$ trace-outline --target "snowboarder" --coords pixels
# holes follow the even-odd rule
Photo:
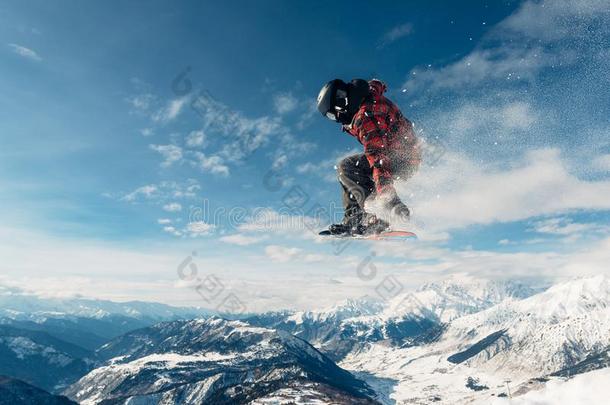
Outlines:
[[[320,234],[343,235],[361,235],[378,234],[389,229],[389,223],[365,211],[365,202],[369,196],[379,199],[393,218],[408,220],[411,212],[399,198],[393,186],[394,181],[412,176],[419,166],[421,155],[411,122],[403,116],[398,107],[383,95],[386,88],[384,83],[375,79],[370,81],[355,79],[348,83],[335,79],[327,83],[321,90],[317,99],[317,107],[322,115],[342,125],[342,130],[355,137],[364,147],[364,153],[347,157],[340,162],[337,168],[339,181],[343,190],[344,217],[342,223],[330,225],[329,229]]]

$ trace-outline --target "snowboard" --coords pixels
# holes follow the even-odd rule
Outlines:
[[[417,235],[412,232],[400,230],[394,230],[386,231],[376,234],[363,235],[331,234],[329,230],[324,230],[319,233],[319,235],[327,237],[344,238],[362,239],[369,240],[396,240],[417,239]]]

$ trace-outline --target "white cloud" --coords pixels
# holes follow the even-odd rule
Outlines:
[[[172,203],[165,204],[163,207],[164,210],[170,212],[178,212],[182,210],[182,206],[181,204],[176,202],[172,202]]]
[[[204,145],[206,138],[204,132],[200,130],[196,131],[194,131],[190,132],[186,138],[186,145],[189,147],[201,147]]]
[[[437,69],[429,68],[416,68],[411,71],[409,78],[402,87],[409,92],[414,93],[424,90],[434,91],[470,89],[490,81],[499,81],[532,80],[536,73],[543,68],[558,63],[558,56],[550,53],[541,47],[530,48],[514,46],[485,49],[476,49],[466,56],[454,63]],[[563,55],[565,60],[570,55]]]
[[[413,29],[413,25],[410,23],[405,23],[394,27],[390,30],[385,33],[382,38],[380,42],[382,47],[387,45],[398,40],[407,36],[412,33]]]
[[[297,257],[302,253],[301,249],[285,247],[277,245],[270,245],[265,248],[265,253],[272,261],[282,263],[289,262]]]
[[[592,162],[592,166],[596,169],[602,171],[610,172],[610,154],[606,154],[595,157]]]
[[[142,186],[127,194],[120,198],[125,201],[132,202],[137,200],[141,196],[148,199],[156,195],[159,190],[156,185],[152,184],[153,185],[148,185]]]
[[[150,109],[157,100],[153,94],[149,93],[143,93],[128,97],[126,100],[133,108],[136,111],[142,113],[149,111]],[[149,129],[148,128],[147,133]]]
[[[151,136],[155,133],[154,132],[151,128],[144,128],[140,130],[141,135],[146,137]]]
[[[297,98],[292,95],[292,93],[289,92],[285,93],[279,93],[273,96],[273,102],[275,111],[279,114],[286,114],[293,111],[297,108],[299,103]]]
[[[182,232],[176,229],[174,226],[169,225],[163,227],[163,231],[171,234],[175,236],[181,236],[182,234]]]
[[[464,227],[469,225],[516,221],[538,216],[559,214],[574,210],[610,210],[610,180],[591,181],[580,179],[570,172],[557,149],[540,149],[529,152],[507,169],[490,163],[479,164],[462,155],[447,153],[439,166],[420,171],[415,177],[404,183],[398,185],[399,194],[413,209],[413,221],[425,229],[448,229]]]
[[[175,163],[181,161],[183,156],[182,148],[178,146],[169,144],[167,145],[158,145],[150,144],[149,148],[159,153],[160,153],[163,158],[161,165],[163,167],[170,167]]]
[[[211,231],[215,228],[214,225],[201,221],[193,222],[188,224],[186,229],[190,236],[194,237],[199,236],[209,235]]]
[[[184,182],[180,183],[172,181],[163,181],[157,184],[151,184],[142,186],[120,197],[120,200],[131,202],[146,200],[156,202],[165,201],[169,199],[184,198],[193,198],[197,196],[197,191],[201,188],[196,179],[188,179]]]
[[[348,156],[360,153],[364,153],[362,149],[352,149],[347,151],[341,151],[334,153],[331,157],[315,163],[311,162],[307,162],[296,167],[297,173],[304,174],[310,174],[318,176],[327,182],[333,183],[337,183],[337,175],[336,168],[338,163],[344,158]]]
[[[255,151],[268,143],[271,137],[285,132],[280,119],[265,116],[257,118],[250,118],[239,112],[216,100],[208,94],[203,93],[198,95],[192,104],[193,109],[199,114],[203,121],[203,129],[206,133],[215,131],[225,136],[225,140],[219,153],[225,160],[238,162]]]
[[[313,239],[317,237],[317,230],[321,225],[319,219],[314,218],[301,215],[292,215],[288,213],[276,211],[272,209],[258,209],[243,223],[236,228],[243,232],[265,232],[283,235],[295,235],[296,237]]]
[[[610,13],[607,0],[583,0],[575,1],[565,0],[543,1],[530,1],[523,2],[518,10],[500,23],[497,29],[504,34],[511,33],[548,42],[556,41],[591,34],[589,30],[591,19],[607,17]]]
[[[264,235],[254,236],[250,236],[242,234],[235,234],[231,235],[224,236],[219,238],[220,241],[225,243],[238,245],[241,246],[246,246],[254,244],[266,239],[268,238]]]
[[[175,119],[181,112],[187,104],[189,100],[188,96],[177,98],[169,101],[166,106],[160,109],[154,113],[151,117],[153,121],[157,122],[166,123]]]
[[[303,101],[303,111],[300,115],[298,120],[296,124],[296,129],[302,130],[314,121],[315,118],[319,118],[319,113],[317,109],[316,100],[312,98],[308,100]]]
[[[537,221],[533,223],[532,230],[538,233],[567,236],[572,235],[579,235],[583,233],[587,233],[590,234],[600,232],[607,232],[608,228],[595,223],[575,223],[569,218],[560,217],[556,218],[553,218]]]
[[[503,125],[507,128],[528,129],[537,119],[536,114],[528,103],[522,102],[512,102],[502,107],[500,111],[500,115]]]
[[[192,198],[197,196],[197,191],[201,190],[201,186],[195,181],[191,179],[187,186],[182,186],[176,183],[170,182],[173,186],[171,189],[172,191],[172,196],[175,198]]]
[[[466,272],[476,277],[527,279],[533,277],[557,281],[572,277],[604,274],[610,275],[607,264],[610,260],[610,237],[596,242],[575,246],[575,252],[562,254],[554,252],[506,253],[473,250],[453,251],[423,242],[413,243],[374,242],[358,243],[355,248],[366,247],[366,252],[358,251],[358,256],[333,256],[331,242],[316,246],[328,247],[327,254],[300,248],[282,246],[263,249],[260,257],[255,256],[241,257],[236,253],[230,267],[226,266],[226,251],[216,253],[213,248],[195,259],[201,275],[211,273],[222,275],[223,283],[232,288],[251,310],[265,311],[286,308],[311,309],[331,305],[341,300],[375,293],[375,287],[390,273],[409,289],[456,272]],[[183,238],[175,244],[164,241],[143,251],[110,244],[52,238],[27,231],[0,228],[0,281],[9,280],[12,285],[23,286],[35,291],[78,293],[93,297],[125,300],[144,299],[183,305],[205,305],[197,294],[185,294],[185,290],[174,288],[179,280],[174,269],[199,245]],[[373,281],[364,281],[358,277],[356,270],[370,248],[376,252],[375,263],[379,276]],[[183,232],[182,237],[189,235],[187,231],[174,228],[165,232]],[[337,280],[342,283],[340,289],[335,288]]]
[[[272,167],[273,169],[278,170],[284,168],[288,162],[288,156],[284,154],[279,154],[281,155],[277,156],[273,162]]]
[[[168,218],[159,218],[157,221],[157,223],[163,225],[167,225],[172,223],[172,220]]]
[[[33,50],[17,44],[12,43],[7,45],[17,54],[27,59],[29,59],[35,61],[42,61],[42,58]]]
[[[227,176],[230,174],[230,170],[228,166],[224,163],[224,160],[221,156],[215,155],[208,156],[203,153],[199,152],[194,152],[193,155],[196,160],[195,165],[204,172],[208,172],[222,176]]]
[[[545,68],[560,65],[564,67],[576,63],[582,64],[587,44],[591,44],[593,48],[598,47],[598,33],[605,36],[610,33],[607,22],[610,12],[606,0],[561,0],[557,1],[524,1],[515,12],[493,27],[472,52],[455,62],[440,68],[418,68],[411,71],[404,88],[410,92],[447,90],[468,91],[486,84],[493,82],[495,92],[502,81],[511,82],[522,80],[534,80],[537,73]]]

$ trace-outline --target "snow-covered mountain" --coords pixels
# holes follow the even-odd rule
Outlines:
[[[442,323],[446,323],[452,320],[465,315],[478,312],[497,304],[509,298],[518,299],[526,298],[540,291],[522,283],[511,280],[501,281],[494,281],[475,278],[466,274],[455,274],[437,283],[427,283],[414,292],[406,292],[394,298],[387,306],[382,315],[385,319],[401,318],[406,314],[416,315]]]
[[[94,350],[111,339],[133,330],[149,326],[162,321],[182,319],[191,319],[202,316],[209,316],[211,312],[204,309],[184,307],[175,307],[163,304],[137,301],[124,302],[79,298],[44,298],[19,289],[0,285],[0,325],[8,325],[21,329],[45,332],[57,338],[90,350]]]
[[[409,403],[423,404],[494,403],[507,395],[519,396],[543,387],[548,383],[554,387],[566,378],[608,367],[610,362],[610,279],[603,276],[570,280],[545,289],[534,289],[513,281],[486,281],[463,275],[455,275],[443,281],[427,284],[414,291],[404,293],[385,303],[370,297],[345,301],[321,310],[268,312],[237,321],[214,318],[164,322],[125,333],[107,342],[86,359],[78,381],[64,392],[72,398],[86,404],[100,403],[246,403],[265,404],[288,403],[371,403],[373,399],[384,404]],[[0,345],[0,354],[21,355],[28,360],[33,347],[45,356],[37,358],[55,364],[46,355],[53,357],[58,350],[57,345],[48,350],[39,341],[10,338]],[[80,323],[72,329],[61,323],[55,324],[58,335],[65,332],[76,341],[89,330]],[[125,315],[105,315],[100,318],[77,318],[89,322],[102,322]],[[36,367],[25,366],[25,375],[44,369],[46,363],[38,362]],[[51,320],[72,322],[73,315],[65,315]],[[10,319],[11,322],[29,322],[39,326],[35,321]],[[33,333],[31,329],[19,333]]]
[[[15,377],[52,392],[57,392],[75,381],[94,367],[95,361],[95,354],[80,347],[58,339],[44,332],[18,329],[13,327],[0,325],[0,374]]]
[[[610,346],[610,279],[599,276],[591,278],[574,280],[553,286],[546,291],[523,300],[506,301],[487,310],[455,320],[447,330],[444,337],[448,342],[453,341],[457,342],[457,352],[448,359],[455,363],[463,363],[492,370],[509,369],[529,375],[533,373],[549,374],[582,361],[590,354],[599,352]]]
[[[600,276],[591,278],[573,280],[556,285],[543,292],[523,299],[510,298],[482,311],[456,318],[450,322],[438,340],[426,345],[399,348],[375,343],[347,356],[339,365],[367,379],[385,402],[427,403],[433,401],[439,403],[474,402],[487,403],[494,397],[508,394],[507,380],[512,385],[513,393],[523,393],[540,386],[553,375],[563,375],[594,370],[608,365],[607,351],[610,346],[610,279]]]
[[[306,342],[287,333],[249,325],[244,322],[212,318],[207,320],[177,321],[164,323],[129,333],[101,347],[97,353],[101,358],[108,359],[106,365],[94,370],[65,391],[66,395],[84,404],[98,403],[103,400],[119,404],[134,401],[149,403],[221,403],[241,404],[256,400],[263,404],[275,397],[289,398],[293,394],[301,397],[305,391],[310,397],[342,399],[339,403],[375,403],[368,397],[374,394],[368,386],[340,368]]]
[[[385,341],[394,346],[404,346],[430,343],[439,337],[449,321],[467,314],[475,313],[510,298],[523,298],[531,295],[537,291],[523,284],[512,281],[503,282],[482,280],[465,275],[455,275],[439,283],[426,284],[416,291],[401,294],[387,303],[368,297],[356,300],[349,300],[325,309],[316,311],[278,312],[253,316],[247,319],[249,323],[287,331],[308,341],[335,360],[340,360],[352,351],[362,348],[366,343]]]

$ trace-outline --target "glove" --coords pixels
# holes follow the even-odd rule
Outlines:
[[[396,196],[388,202],[387,206],[390,211],[392,217],[401,220],[409,220],[410,216],[410,211],[406,205]]]

